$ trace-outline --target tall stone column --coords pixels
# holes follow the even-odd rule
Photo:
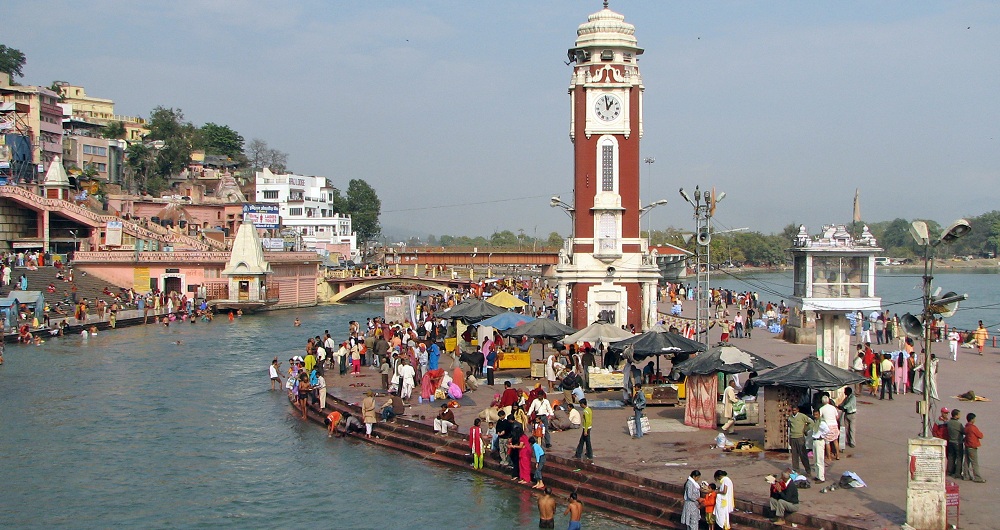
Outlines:
[[[565,324],[567,323],[567,298],[568,282],[559,282],[557,287],[558,291],[557,300],[557,317],[559,322]]]

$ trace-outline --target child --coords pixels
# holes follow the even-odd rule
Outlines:
[[[473,427],[470,427],[468,439],[471,453],[473,458],[473,469],[483,469],[483,463],[484,447],[481,429],[481,418],[475,418]]]
[[[545,460],[545,452],[541,445],[540,441],[541,439],[534,436],[529,438],[529,442],[536,465],[535,466],[534,479],[536,483],[532,488],[541,490],[545,488],[542,478],[542,471]]]
[[[487,431],[485,436],[486,440],[489,444],[491,453],[496,453],[498,450],[498,441],[495,424],[494,422],[490,421],[488,424]]]
[[[701,500],[705,511],[705,520],[710,528],[715,528],[714,521],[714,511],[717,495],[717,487],[715,483],[711,483],[707,485],[705,497]]]

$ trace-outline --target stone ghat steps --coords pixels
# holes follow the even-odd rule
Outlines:
[[[52,306],[65,298],[64,292],[70,292],[71,284],[55,278],[57,271],[54,267],[46,266],[33,270],[28,270],[24,268],[13,268],[12,273],[12,283],[11,288],[15,288],[15,281],[23,274],[27,277],[29,290],[35,290],[42,291],[46,301]],[[112,298],[102,293],[105,287],[118,294],[120,287],[92,275],[86,274],[79,270],[74,270],[74,283],[77,288],[77,301],[88,299],[91,318],[95,315],[96,299],[101,298],[108,302]],[[62,310],[68,312],[66,316],[58,315],[59,317],[68,318],[73,321],[73,308],[65,305]],[[47,293],[46,289],[50,282],[56,286],[56,293]],[[53,324],[57,323],[57,315],[54,310],[50,312]],[[4,288],[2,292],[7,293],[9,289]],[[69,269],[63,268],[64,272]]]
[[[599,467],[586,462],[548,455],[544,471],[544,480],[554,491],[566,493],[575,490],[584,502],[597,509],[626,517],[650,526],[681,529],[687,528],[679,522],[684,498],[681,488],[653,480]],[[454,434],[445,437],[435,433],[424,423],[397,417],[392,423],[377,423],[372,440],[361,435],[359,439],[409,454],[419,458],[446,465],[467,469],[471,467],[471,458],[465,437]],[[731,514],[732,522],[748,528],[775,528],[770,520],[762,515],[762,511],[751,512],[742,510],[755,508],[752,503],[742,502],[741,511]],[[477,471],[512,486],[531,488],[511,480],[508,470],[487,455],[484,470]],[[328,407],[358,415],[357,407],[330,396]],[[789,518],[805,530],[816,528],[833,528],[827,524],[810,525],[805,517],[796,514]],[[310,417],[322,425],[323,418],[318,411],[311,410]]]

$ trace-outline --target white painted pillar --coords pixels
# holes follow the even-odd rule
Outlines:
[[[557,302],[557,318],[560,323],[567,324],[567,294],[568,284],[565,282],[559,282],[557,287],[558,291]]]

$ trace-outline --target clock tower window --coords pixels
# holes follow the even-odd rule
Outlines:
[[[602,178],[602,191],[614,191],[614,145],[602,145],[602,166],[601,170]]]

